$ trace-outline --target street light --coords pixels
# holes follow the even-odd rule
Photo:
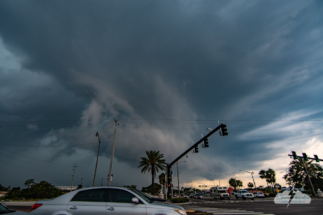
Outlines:
[[[238,170],[240,171],[244,171],[251,174],[256,190],[256,194],[257,193],[257,189],[255,181],[253,176],[254,172],[251,172],[243,170]]]
[[[180,161],[182,162],[177,162],[177,170],[178,184],[178,188],[179,198],[180,196],[180,191],[179,180],[179,176],[178,163],[187,162],[185,161]]]

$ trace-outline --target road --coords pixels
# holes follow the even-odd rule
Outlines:
[[[307,205],[290,205],[286,208],[287,205],[279,205],[274,203],[272,199],[240,200],[220,200],[208,199],[200,200],[190,199],[190,203],[181,205],[187,210],[192,210],[196,212],[192,213],[188,213],[188,215],[202,214],[206,215],[219,214],[233,215],[242,214],[261,214],[292,215],[323,215],[323,199],[312,199],[311,203]],[[31,206],[12,205],[8,205],[9,209],[24,211],[29,212]]]
[[[323,199],[312,199],[311,203],[307,205],[290,205],[286,209],[287,205],[283,205],[275,204],[272,199],[241,200],[218,200],[210,199],[200,200],[190,199],[190,204],[181,205],[186,209],[197,210],[205,212],[209,214],[265,214],[288,215],[293,215],[298,214],[302,215],[306,214],[315,215],[323,215]]]

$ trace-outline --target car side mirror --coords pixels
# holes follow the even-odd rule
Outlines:
[[[133,197],[132,199],[132,203],[137,204],[139,204],[139,199],[137,197]]]

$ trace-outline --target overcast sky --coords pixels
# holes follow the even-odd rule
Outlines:
[[[219,122],[227,125],[229,136],[221,137],[217,132],[209,139],[210,147],[206,149],[200,147],[199,154],[190,153],[179,165],[181,186],[218,185],[227,185],[230,178],[235,177],[243,181],[245,186],[252,181],[250,174],[238,170],[254,171],[257,185],[266,185],[265,181],[259,178],[258,173],[261,169],[273,168],[277,174],[277,181],[284,185],[283,177],[291,160],[287,155],[291,150],[311,156],[315,153],[322,158],[323,90],[323,1],[276,1],[272,0],[258,1],[181,0],[143,1],[19,1],[1,0],[0,5],[0,99],[0,165],[1,169],[0,184],[7,186],[22,186],[26,179],[46,180],[56,185],[71,185],[73,165],[77,165],[74,184],[92,185],[98,145],[96,131],[100,133],[101,145],[96,185],[107,184],[114,129],[114,118],[118,118],[118,123],[113,171],[113,185],[127,185],[148,186],[151,182],[150,173],[142,174],[137,166],[147,150],[157,150],[164,154],[167,162],[171,162],[184,151],[208,132],[206,128],[216,128]]]

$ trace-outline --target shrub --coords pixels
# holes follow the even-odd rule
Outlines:
[[[189,202],[189,199],[187,198],[169,198],[171,199],[167,199],[173,202],[174,203],[180,203]]]

